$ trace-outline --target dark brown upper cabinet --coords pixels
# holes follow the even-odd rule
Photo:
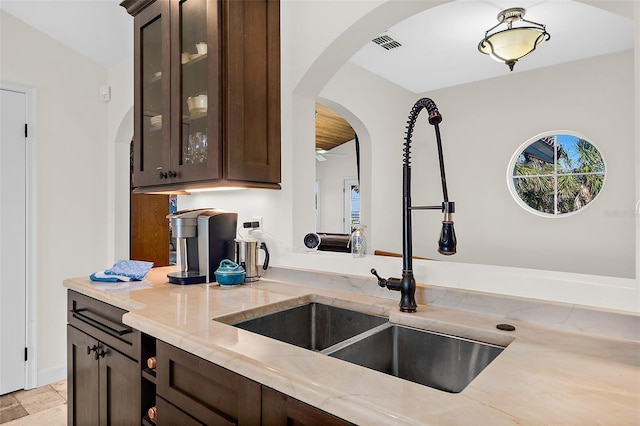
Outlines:
[[[214,187],[256,187],[280,189],[280,41],[279,0],[137,0],[128,0],[121,3],[134,17],[134,97],[135,119],[133,184],[136,192],[155,192]]]

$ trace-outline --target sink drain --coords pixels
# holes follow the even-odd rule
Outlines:
[[[516,327],[510,324],[499,324],[495,327],[498,328],[499,330],[508,331],[515,331]]]

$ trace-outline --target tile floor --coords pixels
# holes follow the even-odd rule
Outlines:
[[[67,422],[67,381],[62,381],[38,388],[29,390],[23,390],[0,396],[0,423],[9,426],[38,426],[42,425],[55,426],[64,426]]]

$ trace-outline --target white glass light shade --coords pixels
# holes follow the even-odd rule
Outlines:
[[[488,36],[479,43],[478,48],[481,53],[487,54],[497,61],[506,63],[512,69],[516,61],[530,53],[540,44],[549,39],[549,34],[542,29],[531,27],[521,27],[504,30]]]

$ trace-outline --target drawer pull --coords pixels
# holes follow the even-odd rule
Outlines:
[[[74,317],[103,331],[109,334],[114,335],[120,336],[131,333],[133,330],[128,327],[123,327],[119,324],[114,323],[105,319],[97,320],[88,315],[89,312],[85,313],[86,309],[73,309],[71,311]],[[110,322],[114,327],[108,325],[102,322]]]
[[[152,421],[156,421],[157,413],[157,408],[158,407],[154,406],[148,409],[148,416]]]
[[[157,365],[157,360],[156,356],[153,356],[147,359],[147,365],[149,369],[155,369]]]

